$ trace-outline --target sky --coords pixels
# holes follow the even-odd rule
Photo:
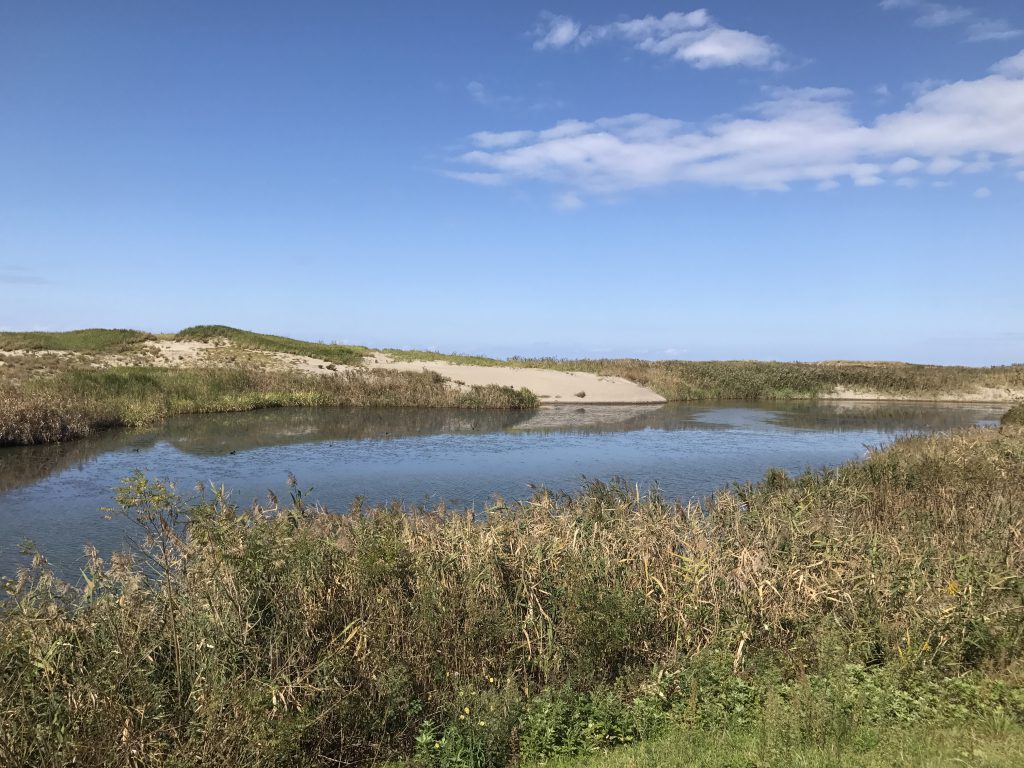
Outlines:
[[[638,2],[272,2],[0,0],[0,330],[129,327],[165,333],[199,323],[217,323],[317,340],[488,354],[716,359],[862,359],[983,365],[1024,361],[1024,7],[1018,0],[918,0]]]

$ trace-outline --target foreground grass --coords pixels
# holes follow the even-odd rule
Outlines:
[[[161,485],[135,476],[119,491],[118,504],[140,527],[140,549],[106,563],[91,553],[79,586],[56,581],[41,557],[12,584],[0,616],[0,765],[350,765],[400,760],[438,768],[526,764],[649,741],[653,746],[608,757],[619,762],[685,747],[695,754],[719,744],[736,758],[706,765],[821,765],[847,757],[944,759],[955,740],[920,743],[950,728],[986,734],[976,747],[1018,749],[1024,710],[1024,430],[1009,426],[908,440],[834,471],[791,478],[774,470],[760,483],[723,491],[702,505],[681,505],[622,486],[596,484],[574,497],[539,494],[529,502],[495,505],[475,518],[461,511],[360,507],[340,516],[309,505],[293,483],[290,503],[238,509],[218,493],[187,501]]]
[[[975,766],[979,768],[1014,768],[1024,764],[1024,726],[1001,718],[988,718],[964,725],[924,728],[862,728],[840,740],[827,739],[817,744],[786,740],[785,730],[773,724],[746,731],[728,730],[716,733],[690,730],[676,730],[663,738],[586,758],[555,758],[536,764],[548,768],[735,768],[739,766],[792,768],[919,768],[945,766]]]
[[[321,376],[240,368],[202,368],[180,369],[134,367],[99,370],[64,370],[52,376],[13,386],[0,386],[0,445],[24,445],[80,438],[111,427],[148,425],[175,414],[229,412],[288,406],[396,406],[515,409],[533,407],[537,400],[529,391],[488,385],[458,390],[437,374],[382,371],[360,371]]]
[[[134,348],[143,342],[155,338],[152,334],[134,330],[116,329],[85,329],[65,332],[0,332],[0,350],[8,351],[19,350],[45,350],[87,353],[113,353],[126,351]]]
[[[304,356],[344,365],[361,365],[364,356],[371,351],[365,347],[303,341],[281,336],[257,333],[219,325],[205,325],[186,328],[175,335],[175,339],[183,341],[210,341],[225,340],[241,348],[284,353]]]

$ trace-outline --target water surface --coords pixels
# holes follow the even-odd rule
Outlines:
[[[529,412],[480,412],[428,409],[279,409],[237,414],[176,417],[151,430],[119,430],[67,444],[0,449],[0,575],[12,575],[26,560],[18,551],[20,542],[30,538],[64,576],[75,576],[86,541],[108,553],[122,545],[127,527],[122,519],[105,520],[101,509],[113,505],[113,489],[135,470],[173,482],[184,495],[192,494],[197,483],[222,483],[241,504],[265,497],[268,489],[287,499],[287,473],[293,473],[307,496],[337,510],[346,510],[356,496],[372,502],[395,501],[433,506],[440,502],[479,509],[498,496],[509,500],[529,497],[537,486],[572,493],[590,479],[621,478],[647,489],[656,484],[667,497],[690,499],[735,482],[759,479],[768,468],[780,467],[792,473],[839,464],[901,435],[996,423],[1006,406],[845,402],[667,404],[660,406],[560,406]]]

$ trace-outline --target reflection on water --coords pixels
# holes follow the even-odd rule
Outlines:
[[[558,490],[576,490],[584,477],[608,479],[617,476],[649,485],[657,483],[666,495],[690,499],[733,481],[757,480],[772,465],[793,471],[833,464],[863,455],[865,445],[878,445],[901,433],[943,430],[978,423],[996,423],[1005,406],[828,401],[816,402],[670,404],[658,406],[559,406],[524,412],[417,409],[280,409],[234,414],[177,417],[151,430],[110,432],[68,444],[0,449],[0,574],[11,574],[20,559],[15,550],[20,541],[29,537],[62,568],[77,561],[86,540],[111,550],[122,539],[123,527],[103,520],[98,510],[111,504],[113,488],[135,469],[177,481],[180,488],[191,489],[196,482],[221,481],[245,502],[271,488],[280,489],[289,470],[330,507],[345,509],[357,494],[373,501],[400,499],[414,503],[485,504],[494,493],[510,499],[530,495],[532,482]]]

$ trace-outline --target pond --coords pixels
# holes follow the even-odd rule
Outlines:
[[[996,423],[1007,406],[827,401],[807,402],[667,404],[659,406],[555,406],[528,412],[484,412],[418,409],[278,409],[235,414],[177,417],[147,431],[120,430],[65,444],[0,449],[0,576],[12,576],[28,559],[18,551],[30,539],[64,577],[74,578],[83,560],[83,545],[93,543],[105,554],[121,546],[129,526],[121,519],[106,520],[102,509],[113,505],[114,488],[136,469],[150,477],[173,481],[182,495],[194,494],[197,482],[223,484],[241,505],[265,497],[269,489],[286,500],[289,471],[308,498],[344,512],[358,496],[369,502],[397,501],[433,506],[441,502],[480,509],[495,498],[529,498],[537,486],[573,493],[591,480],[620,478],[645,490],[657,485],[664,496],[689,500],[735,482],[757,481],[772,466],[792,473],[838,465],[902,435]]]

